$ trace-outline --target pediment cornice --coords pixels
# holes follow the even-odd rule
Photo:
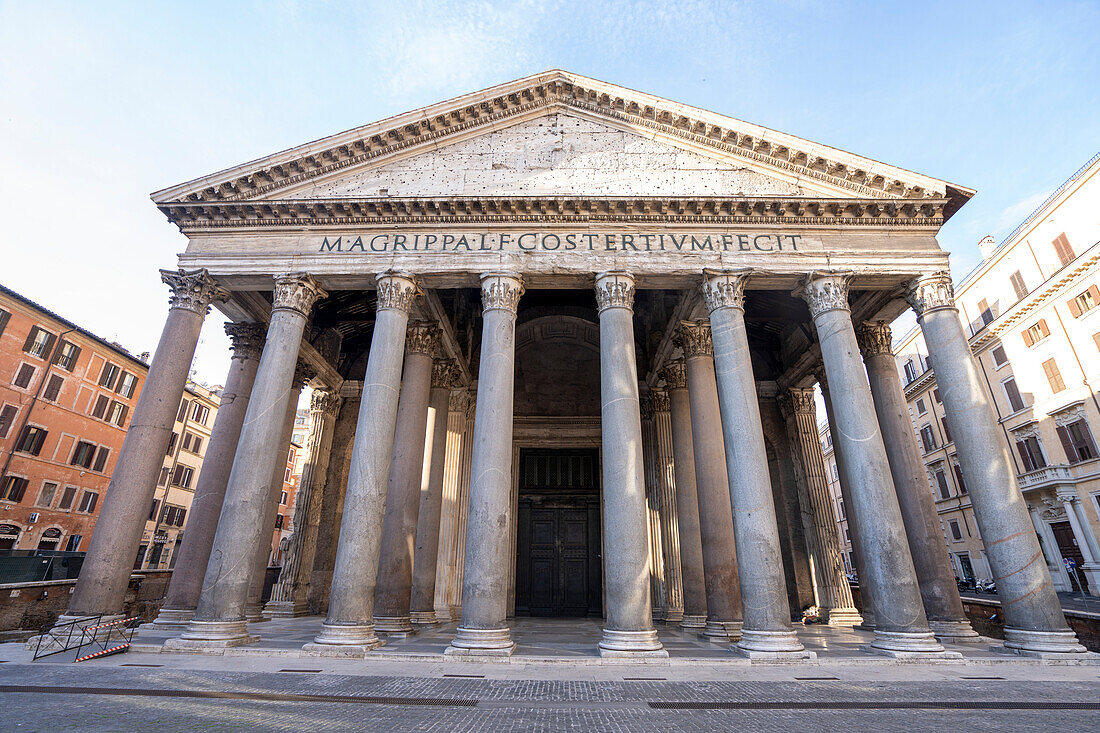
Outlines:
[[[157,204],[241,202],[263,198],[277,199],[279,191],[359,165],[438,146],[452,139],[494,129],[511,120],[544,112],[572,111],[605,120],[729,158],[740,159],[756,169],[814,182],[842,197],[867,199],[948,200],[947,217],[974,193],[939,180],[725,116],[565,72],[550,71],[384,120],[154,193],[152,197]]]
[[[479,197],[413,198],[376,197],[356,198],[190,202],[160,204],[161,211],[184,232],[227,228],[379,225],[402,224],[571,223],[620,222],[719,225],[796,225],[804,227],[868,226],[873,227],[940,227],[944,222],[949,199],[895,200],[774,197],[609,197]]]

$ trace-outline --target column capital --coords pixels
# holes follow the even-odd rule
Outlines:
[[[189,310],[203,316],[209,312],[210,302],[226,300],[229,296],[227,292],[218,286],[207,270],[204,268],[195,270],[160,270],[161,280],[171,288],[172,292],[169,298],[171,309]]]
[[[686,359],[699,356],[706,356],[713,357],[713,345],[709,320],[700,320],[698,321],[681,321],[672,342],[682,349]]]
[[[666,383],[666,388],[670,390],[675,389],[687,389],[685,364],[683,359],[675,359],[668,362],[662,370],[661,375]]]
[[[433,362],[431,378],[431,387],[450,390],[454,389],[458,382],[459,371],[453,359],[438,359]]]
[[[491,310],[505,310],[514,314],[517,312],[519,299],[525,291],[522,276],[517,273],[503,272],[493,272],[481,274],[481,288],[483,312]]]
[[[653,401],[653,408],[655,413],[670,412],[670,400],[667,390],[658,388],[650,391]]]
[[[312,276],[307,273],[287,273],[275,276],[275,285],[273,299],[273,311],[282,310],[288,310],[296,312],[308,318],[311,310],[316,301],[327,296],[327,292],[323,290]]]
[[[317,372],[311,365],[304,361],[299,360],[296,365],[293,376],[292,385],[292,389],[300,389],[308,382],[317,376]]]
[[[336,392],[325,389],[317,389],[312,392],[310,408],[311,414],[325,414],[331,417],[335,417],[338,412],[342,399]]]
[[[417,321],[408,324],[406,332],[405,347],[407,353],[419,353],[434,356],[440,339],[441,329],[435,321]]]
[[[635,282],[632,275],[623,271],[609,271],[596,274],[595,291],[599,313],[610,308],[623,308],[633,310],[635,291]]]
[[[879,355],[893,356],[892,341],[892,333],[889,323],[880,321],[869,321],[861,323],[856,332],[858,344],[864,358]]]
[[[265,341],[266,329],[262,324],[247,322],[234,323],[229,322],[224,325],[225,332],[231,339],[232,358],[244,360],[252,359],[256,361],[260,358]]]
[[[449,412],[461,413],[465,417],[471,402],[471,396],[469,390],[452,390],[450,395],[448,408]]]
[[[808,305],[812,318],[833,310],[850,310],[848,299],[849,291],[849,284],[853,274],[849,272],[811,272],[805,279],[795,294],[802,297]]]
[[[655,412],[655,408],[653,396],[651,392],[646,392],[641,394],[639,398],[640,414],[642,420],[645,421],[653,419]]]
[[[812,388],[803,389],[799,388],[789,388],[782,396],[783,400],[789,407],[792,414],[807,414],[812,416],[816,416],[816,408],[814,392]]]
[[[1061,502],[1065,505],[1071,505],[1080,501],[1080,498],[1075,489],[1067,486],[1059,486],[1056,490],[1056,494],[1057,500]]]
[[[940,309],[955,309],[953,286],[952,280],[949,272],[941,272],[917,278],[907,284],[905,299],[919,318],[928,312]]]
[[[393,310],[408,313],[415,299],[420,295],[421,291],[418,281],[414,276],[408,273],[390,270],[380,273],[376,276],[376,311]]]
[[[702,289],[704,300],[709,313],[721,308],[729,308],[744,309],[744,285],[752,270],[725,270],[721,271],[704,269]]]

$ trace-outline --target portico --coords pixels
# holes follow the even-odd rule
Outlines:
[[[811,601],[836,625],[859,623],[838,553],[809,392],[824,373],[860,550],[863,596],[876,611],[866,653],[911,658],[950,658],[936,634],[957,642],[971,636],[938,561],[915,563],[911,550],[932,538],[897,419],[891,422],[892,386],[857,342],[857,327],[891,321],[911,305],[925,330],[951,423],[1013,634],[1007,646],[1021,654],[1075,656],[1083,652],[1063,618],[1007,456],[995,452],[994,419],[970,363],[936,231],[973,193],[962,187],[715,114],[560,71],[550,71],[385,120],[153,194],[159,208],[190,240],[169,283],[177,293],[193,282],[186,318],[172,310],[150,377],[149,400],[175,400],[208,302],[237,322],[259,324],[267,336],[251,375],[247,410],[210,451],[227,457],[210,483],[222,490],[205,521],[209,559],[198,598],[180,599],[187,628],[165,647],[210,650],[251,643],[262,630],[245,612],[289,400],[304,379],[321,395],[311,442],[318,447],[287,564],[271,613],[324,615],[306,654],[364,657],[390,640],[456,619],[446,651],[450,657],[507,657],[517,649],[511,630],[516,615],[593,617],[601,626],[596,652],[617,659],[663,660],[668,627],[700,638],[731,656],[766,661],[814,658],[792,624]],[[87,559],[105,589],[94,592],[81,577],[72,611],[112,613],[125,551],[97,553]],[[115,522],[123,526],[146,508],[141,444],[120,474]]]

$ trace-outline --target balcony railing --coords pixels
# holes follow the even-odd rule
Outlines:
[[[1050,465],[1043,468],[1021,474],[1018,477],[1021,489],[1026,491],[1045,487],[1075,483],[1075,477],[1068,465]]]

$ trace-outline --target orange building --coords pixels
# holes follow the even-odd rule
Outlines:
[[[112,471],[147,372],[147,364],[123,350],[0,285],[0,507],[0,549],[86,550]]]

